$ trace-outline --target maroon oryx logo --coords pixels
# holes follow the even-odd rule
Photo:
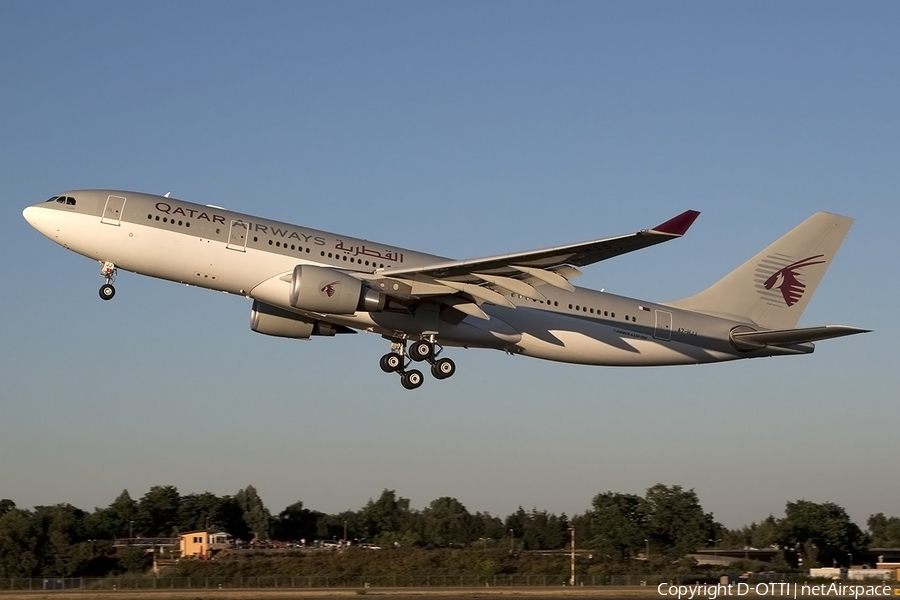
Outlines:
[[[339,284],[339,280],[326,284],[320,288],[320,293],[323,293],[329,297],[329,298],[333,296],[336,292],[335,286]]]
[[[792,306],[798,302],[802,297],[806,285],[798,279],[798,270],[811,265],[825,263],[825,260],[815,260],[825,256],[820,254],[806,258],[788,265],[780,269],[774,273],[765,281],[764,286],[767,290],[776,289],[780,290],[787,306]]]

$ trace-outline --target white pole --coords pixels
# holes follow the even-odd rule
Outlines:
[[[576,582],[575,571],[575,532],[574,527],[570,527],[571,537],[571,570],[570,585],[574,587]]]

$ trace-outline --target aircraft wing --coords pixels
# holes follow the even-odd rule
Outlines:
[[[698,211],[688,210],[658,226],[627,235],[537,250],[459,261],[449,261],[409,268],[383,269],[376,274],[380,277],[412,280],[431,288],[430,292],[420,285],[419,289],[425,291],[424,295],[457,294],[461,293],[472,297],[478,305],[484,301],[510,306],[508,300],[491,288],[517,293],[531,298],[544,299],[543,295],[536,291],[533,286],[544,283],[569,291],[575,290],[568,280],[582,273],[575,267],[584,266],[680,237],[685,233],[699,215]],[[465,311],[465,305],[450,302],[457,308]],[[484,313],[473,311],[479,316]]]

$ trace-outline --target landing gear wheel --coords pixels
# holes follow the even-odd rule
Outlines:
[[[426,340],[421,340],[412,344],[409,349],[410,358],[417,361],[422,361],[430,359],[434,352],[434,345],[430,342]]]
[[[401,383],[403,387],[409,390],[416,389],[421,386],[424,380],[423,374],[419,371],[414,369],[404,372],[401,376]]]
[[[106,301],[111,300],[114,296],[116,292],[114,286],[110,284],[105,284],[99,289],[99,294],[102,299]]]
[[[387,373],[395,372],[402,368],[404,363],[403,358],[399,353],[391,352],[381,357],[380,362],[380,368]]]
[[[431,366],[432,375],[439,380],[448,378],[454,374],[456,370],[455,362],[448,358],[444,358],[434,362]]]

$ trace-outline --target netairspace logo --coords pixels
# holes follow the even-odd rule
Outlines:
[[[814,596],[850,597],[859,598],[892,596],[893,592],[891,586],[883,585],[871,586],[855,585],[845,585],[837,583],[813,585],[782,582],[783,583],[760,583],[753,586],[743,583],[725,585],[717,584],[676,585],[664,583],[659,585],[657,590],[660,595],[681,599],[706,598],[713,600],[720,597],[739,597],[751,594],[760,597],[770,596],[774,597],[793,598]]]

